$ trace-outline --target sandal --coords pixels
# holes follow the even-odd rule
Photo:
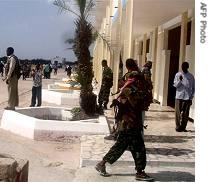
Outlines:
[[[99,162],[95,167],[95,169],[99,172],[101,176],[106,177],[112,176],[106,172],[106,166],[105,165],[101,165]]]

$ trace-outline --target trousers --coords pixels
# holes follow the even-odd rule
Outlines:
[[[31,102],[31,106],[34,107],[36,103],[36,98],[37,100],[37,106],[41,106],[42,102],[42,97],[41,93],[42,87],[41,86],[37,87],[33,86],[32,89],[32,95]]]
[[[18,88],[18,79],[16,75],[14,75],[9,79],[8,88],[8,107],[12,108],[14,109],[16,105],[17,107],[19,104]]]
[[[111,164],[112,164],[117,161],[127,148],[128,146],[132,154],[133,158],[135,162],[136,170],[139,171],[144,170],[146,166],[146,150],[143,138],[142,139],[142,134],[140,129],[135,129],[137,128],[133,129],[130,129],[122,131],[119,131],[119,135],[118,135],[116,143],[114,144],[108,152],[103,158],[103,160]]]
[[[110,91],[110,87],[102,86],[99,93],[98,98],[98,102],[101,107],[103,103],[104,107],[105,106],[108,104],[109,100]]]
[[[175,119],[176,129],[181,129],[185,130],[186,128],[189,117],[189,113],[191,104],[190,104],[189,100],[185,100],[177,99],[175,101]]]

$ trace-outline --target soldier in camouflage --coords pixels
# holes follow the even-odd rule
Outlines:
[[[112,70],[108,67],[107,62],[106,60],[102,60],[103,73],[102,74],[102,82],[98,98],[99,107],[101,110],[103,106],[104,109],[107,109],[107,105],[109,101],[110,90],[113,85],[113,74]]]
[[[145,108],[145,104],[143,102],[147,103],[141,99],[143,95],[143,90],[141,87],[143,81],[141,82],[143,75],[138,72],[140,71],[136,70],[136,62],[132,59],[126,59],[126,67],[128,70],[127,79],[124,85],[121,89],[118,97],[116,101],[119,107],[120,116],[117,117],[120,119],[119,132],[116,143],[114,144],[108,152],[103,158],[102,161],[97,164],[95,168],[103,176],[108,176],[105,165],[107,162],[111,164],[117,161],[127,148],[128,146],[135,162],[135,166],[137,171],[136,176],[136,180],[150,181],[154,180],[144,172],[146,165],[146,150],[142,134],[143,127],[142,120],[142,112]]]

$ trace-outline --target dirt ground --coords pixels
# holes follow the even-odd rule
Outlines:
[[[29,159],[29,182],[47,182],[69,182],[73,181],[75,173],[79,166],[80,148],[80,141],[76,140],[73,140],[68,143],[54,142],[40,141],[36,141],[15,135],[9,132],[0,129],[0,153],[9,154],[19,158]],[[19,79],[19,98],[20,102],[19,107],[25,107],[30,105],[31,95],[32,81],[31,77],[26,80]],[[7,94],[7,85],[0,78],[0,120],[4,111],[3,107],[6,107],[8,95]],[[47,88],[47,85],[54,82],[62,79],[65,75],[64,70],[58,70],[58,75],[54,76],[52,73],[52,79],[43,79],[43,88]],[[44,103],[42,104],[46,106],[50,104]]]

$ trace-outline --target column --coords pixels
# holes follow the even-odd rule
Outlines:
[[[182,15],[181,27],[181,31],[180,46],[179,62],[179,69],[181,69],[181,64],[185,61],[186,49],[187,32],[188,14],[187,11],[186,13],[185,11]]]
[[[124,32],[127,32],[123,35],[125,35],[124,39],[125,41],[124,40],[124,45],[123,58],[124,64],[125,65],[126,58],[127,59],[131,57],[132,57],[132,39],[133,23],[133,0],[129,0],[128,2],[127,0],[126,9],[126,17],[125,21],[126,25],[124,27]],[[123,71],[123,74],[125,74],[127,70],[125,66],[124,65]]]
[[[161,65],[162,57],[163,44],[164,38],[164,32],[162,28],[161,27],[159,28],[158,29],[157,45],[156,60],[156,64],[155,68],[156,66],[155,73],[155,83],[153,87],[154,87],[154,99],[158,101],[159,101],[159,91],[160,79],[161,71],[162,69],[160,63]]]
[[[140,44],[139,46],[140,43],[138,39],[136,39],[132,42],[134,42],[133,51],[133,57],[136,61],[137,59],[137,64],[139,62],[139,58],[140,50],[139,48]]]
[[[152,41],[152,53],[151,57],[152,65],[152,76],[153,86],[155,83],[155,79],[156,65],[157,59],[156,61],[157,47],[157,39],[158,33],[158,29],[157,26],[153,32]]]
[[[122,21],[122,6],[121,1],[118,1],[118,17],[115,23],[118,24],[115,26],[117,26],[115,34],[112,34],[113,39],[116,40],[117,45],[118,44],[114,50],[113,51],[113,62],[114,60],[113,69],[113,86],[112,91],[113,93],[117,92],[118,88],[118,83],[119,71],[120,55],[120,47],[121,35],[122,23],[121,25]]]
[[[170,62],[170,55],[171,51],[169,50],[162,50],[162,60],[161,69],[162,71],[160,75],[158,76],[160,76],[159,93],[159,101],[161,104],[161,106],[167,106],[168,89],[169,70]]]
[[[118,81],[119,77],[118,79],[119,73],[119,68],[120,56],[120,52],[119,50],[115,50],[114,52],[114,56],[113,54],[115,64],[113,66],[113,85],[112,92],[115,93],[117,92],[118,88]]]

